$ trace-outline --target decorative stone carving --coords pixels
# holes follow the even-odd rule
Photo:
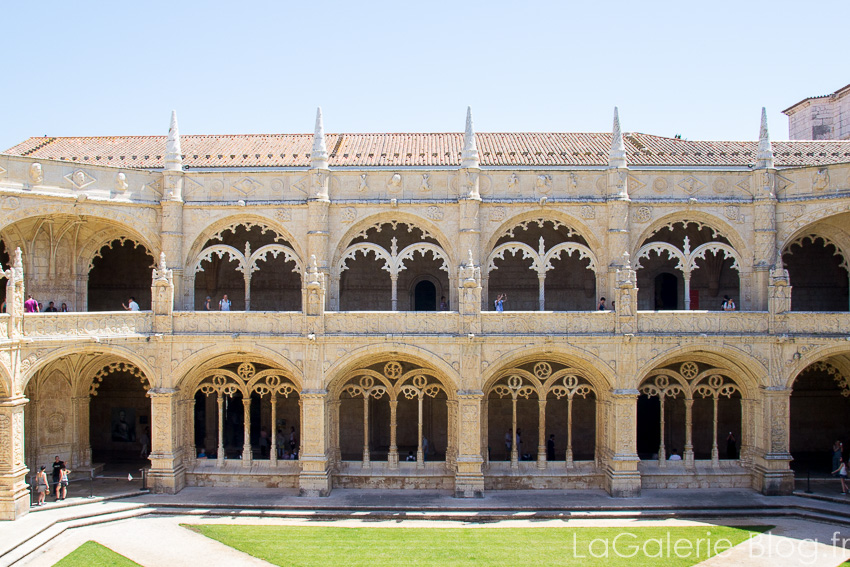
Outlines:
[[[678,186],[685,190],[685,192],[691,195],[695,194],[705,187],[705,184],[697,178],[691,175],[689,175],[679,182]]]
[[[115,190],[119,192],[123,192],[127,190],[129,186],[126,180],[126,174],[122,172],[117,174],[115,182]]]
[[[325,274],[319,270],[317,260],[315,255],[311,255],[310,262],[307,270],[305,279],[306,301],[306,312],[308,316],[316,316],[324,314],[325,294],[326,290],[325,285]]]
[[[438,206],[429,206],[426,210],[425,216],[429,219],[435,221],[439,221],[443,220],[443,216],[444,214],[442,209]]]
[[[542,174],[537,176],[535,183],[535,186],[538,191],[542,193],[548,193],[551,189],[552,183],[552,179],[551,175],[546,174]]]
[[[292,213],[290,209],[284,208],[280,208],[275,211],[275,218],[279,221],[284,222],[288,222],[292,220]]]
[[[640,206],[635,210],[634,214],[634,218],[637,222],[642,223],[649,222],[652,218],[652,208],[648,206]]]
[[[421,191],[431,191],[430,180],[429,182],[430,175],[427,173],[423,173],[422,176],[419,187]]]
[[[19,207],[20,201],[17,197],[8,197],[3,200],[3,210],[14,210]]]
[[[578,190],[579,180],[578,176],[574,173],[569,173],[568,187],[570,191],[575,192]]]
[[[387,185],[388,190],[393,191],[398,191],[402,189],[403,180],[401,174],[397,173],[393,173],[389,179]]]
[[[729,188],[729,183],[726,179],[722,178],[718,178],[714,180],[712,186],[714,191],[719,194],[722,194],[727,192]]]
[[[32,184],[38,185],[42,183],[44,179],[42,165],[39,163],[34,163],[30,165],[29,174],[29,178]]]
[[[512,173],[509,177],[507,182],[507,186],[509,190],[513,190],[517,188],[519,184],[519,179],[516,173]]]
[[[665,193],[669,188],[669,183],[667,179],[663,177],[656,177],[653,182],[653,190],[659,193]]]
[[[504,207],[495,207],[490,210],[490,222],[502,222],[506,217],[506,211]]]
[[[350,223],[357,219],[357,213],[355,207],[347,207],[341,210],[341,222],[346,223]]]
[[[588,220],[595,219],[596,215],[595,208],[589,205],[585,205],[580,208],[580,215],[582,219]]]
[[[358,192],[365,192],[369,190],[368,182],[367,178],[368,174],[362,173],[359,177]]]
[[[469,250],[467,259],[465,263],[461,264],[459,271],[459,292],[458,294],[461,314],[474,314],[480,312],[481,304],[481,268],[475,264],[474,258],[471,250]]]
[[[258,181],[249,177],[242,177],[232,184],[231,187],[236,192],[241,194],[246,197],[253,195],[256,192],[264,186]]]
[[[724,208],[724,214],[726,218],[733,221],[739,221],[740,210],[738,206],[733,205],[729,205]]]
[[[813,190],[817,191],[821,191],[827,189],[830,182],[829,173],[827,168],[819,168],[814,174],[812,180]]]

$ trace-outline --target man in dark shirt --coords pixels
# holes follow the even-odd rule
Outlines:
[[[60,460],[59,456],[55,456],[55,460],[52,466],[52,480],[54,489],[53,489],[57,499],[59,498],[60,482],[60,471],[64,465],[64,462]]]
[[[50,301],[47,308],[45,308],[44,312],[58,312],[58,310],[55,306],[53,301]]]

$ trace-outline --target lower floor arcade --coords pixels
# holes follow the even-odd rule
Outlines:
[[[0,446],[3,517],[14,517],[21,484],[57,456],[80,475],[117,464],[149,467],[154,490],[173,493],[185,486],[252,486],[300,488],[304,494],[326,494],[335,487],[449,489],[459,496],[475,496],[485,490],[532,488],[601,488],[616,496],[634,496],[643,488],[678,487],[748,487],[770,494],[788,493],[793,485],[793,474],[828,474],[833,466],[833,442],[844,441],[850,426],[850,354],[833,353],[803,364],[785,386],[766,384],[744,364],[707,351],[679,352],[644,371],[630,388],[618,388],[611,375],[574,356],[556,352],[529,352],[481,372],[477,388],[469,388],[452,366],[404,352],[376,352],[331,370],[320,388],[308,387],[301,366],[265,353],[223,352],[206,360],[192,362],[170,388],[144,360],[106,350],[64,354],[35,368],[25,386],[25,397],[0,403],[0,432],[13,442]],[[21,448],[16,447],[19,420]]]

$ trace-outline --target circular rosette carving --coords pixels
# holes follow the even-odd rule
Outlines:
[[[688,380],[692,380],[698,373],[698,367],[696,363],[692,362],[684,362],[680,367],[680,374]]]
[[[533,372],[536,377],[542,381],[547,379],[552,373],[552,368],[550,364],[546,362],[539,362],[534,365]]]
[[[252,378],[256,372],[254,365],[250,363],[246,362],[239,365],[237,369],[237,374],[246,382]]]
[[[383,373],[386,378],[393,380],[398,379],[402,374],[402,364],[396,361],[392,361],[385,364],[383,369]]]
[[[54,434],[58,433],[63,430],[64,430],[66,422],[66,418],[64,414],[59,412],[55,412],[50,415],[47,420],[47,428],[48,432]]]
[[[432,398],[436,398],[436,397],[443,388],[438,384],[429,384],[424,389],[424,394]]]
[[[520,389],[522,385],[522,378],[517,375],[513,375],[508,378],[508,386],[511,390],[516,391]]]
[[[426,387],[428,382],[426,376],[422,375],[416,375],[412,380],[413,385],[417,388],[422,389]]]
[[[365,375],[360,377],[359,382],[360,387],[364,390],[368,390],[372,388],[375,382],[372,376]]]
[[[410,385],[406,385],[401,388],[401,392],[407,400],[411,400],[417,398],[419,395],[420,390]]]

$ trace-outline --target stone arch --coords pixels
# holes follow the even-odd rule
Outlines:
[[[814,222],[801,228],[783,242],[780,249],[783,265],[788,272],[791,286],[791,308],[795,311],[847,311],[850,298],[850,234],[842,227],[832,223],[829,218],[822,221]],[[845,224],[850,213],[843,213]],[[833,222],[839,214],[832,217]]]
[[[490,363],[481,375],[481,386],[483,391],[487,391],[502,377],[501,373],[508,369],[542,359],[550,360],[581,371],[601,397],[605,396],[617,384],[616,373],[607,363],[589,352],[566,345],[547,345],[530,349],[522,347],[509,351]]]
[[[634,257],[638,251],[652,235],[665,226],[687,221],[692,222],[697,222],[708,227],[728,239],[734,249],[743,260],[753,256],[745,238],[731,225],[719,217],[705,212],[693,210],[679,211],[665,215],[654,221],[644,229],[632,243],[632,249],[629,254]]]
[[[22,391],[26,389],[29,382],[40,370],[59,359],[73,355],[93,355],[97,356],[86,366],[97,366],[102,360],[123,360],[139,368],[141,372],[147,376],[152,386],[156,386],[159,375],[144,356],[144,353],[121,346],[104,344],[98,344],[89,346],[76,345],[64,347],[36,357],[34,353],[25,358],[22,368]],[[32,362],[26,363],[32,357]]]
[[[457,371],[442,358],[431,352],[414,345],[393,343],[369,345],[358,348],[348,352],[331,365],[325,372],[324,388],[330,392],[341,386],[352,371],[386,360],[397,360],[433,369],[444,386],[450,399],[455,399],[460,383],[460,377]]]
[[[793,389],[794,383],[800,374],[804,370],[814,363],[834,357],[844,355],[850,355],[850,345],[842,344],[837,345],[827,345],[802,347],[798,349],[784,361],[784,365],[787,370],[782,378],[782,384],[787,389]]]
[[[494,248],[497,241],[509,230],[525,222],[531,222],[541,218],[558,222],[574,229],[586,241],[587,245],[597,258],[601,258],[602,246],[594,233],[586,223],[574,216],[562,211],[550,209],[526,211],[508,218],[497,227],[490,235],[483,249],[482,260],[487,257]]]
[[[808,212],[789,222],[782,223],[778,228],[777,239],[781,249],[784,249],[788,242],[796,238],[798,233],[806,230],[813,225],[836,216],[850,212],[850,204],[842,203],[822,206]]]
[[[344,232],[335,244],[333,244],[330,266],[334,267],[338,265],[345,251],[357,236],[372,227],[386,223],[406,224],[423,230],[436,240],[439,245],[446,253],[450,269],[460,263],[457,252],[449,239],[440,227],[424,217],[414,214],[401,211],[390,211],[377,213],[366,217],[355,223]]]
[[[219,219],[208,225],[198,232],[193,238],[184,261],[185,266],[190,266],[204,248],[206,243],[220,232],[239,225],[253,225],[264,227],[275,232],[288,242],[299,258],[303,261],[305,252],[295,235],[280,223],[271,218],[258,214],[243,214],[239,215],[233,214]]]
[[[734,371],[742,378],[736,381],[741,388],[746,397],[755,397],[760,386],[764,385],[758,376],[768,376],[769,370],[765,364],[746,352],[728,347],[718,347],[711,345],[702,345],[696,344],[679,346],[660,353],[643,364],[635,375],[635,383],[626,386],[636,390],[655,369],[661,368],[678,362],[693,361],[701,362]]]
[[[241,362],[255,362],[282,369],[289,375],[300,392],[304,386],[303,372],[295,363],[288,358],[273,350],[255,344],[250,348],[246,345],[240,345],[237,353],[234,347],[220,346],[204,349],[192,354],[184,360],[172,371],[172,375],[178,377],[174,385],[177,389],[192,396],[206,371],[229,364]]]

